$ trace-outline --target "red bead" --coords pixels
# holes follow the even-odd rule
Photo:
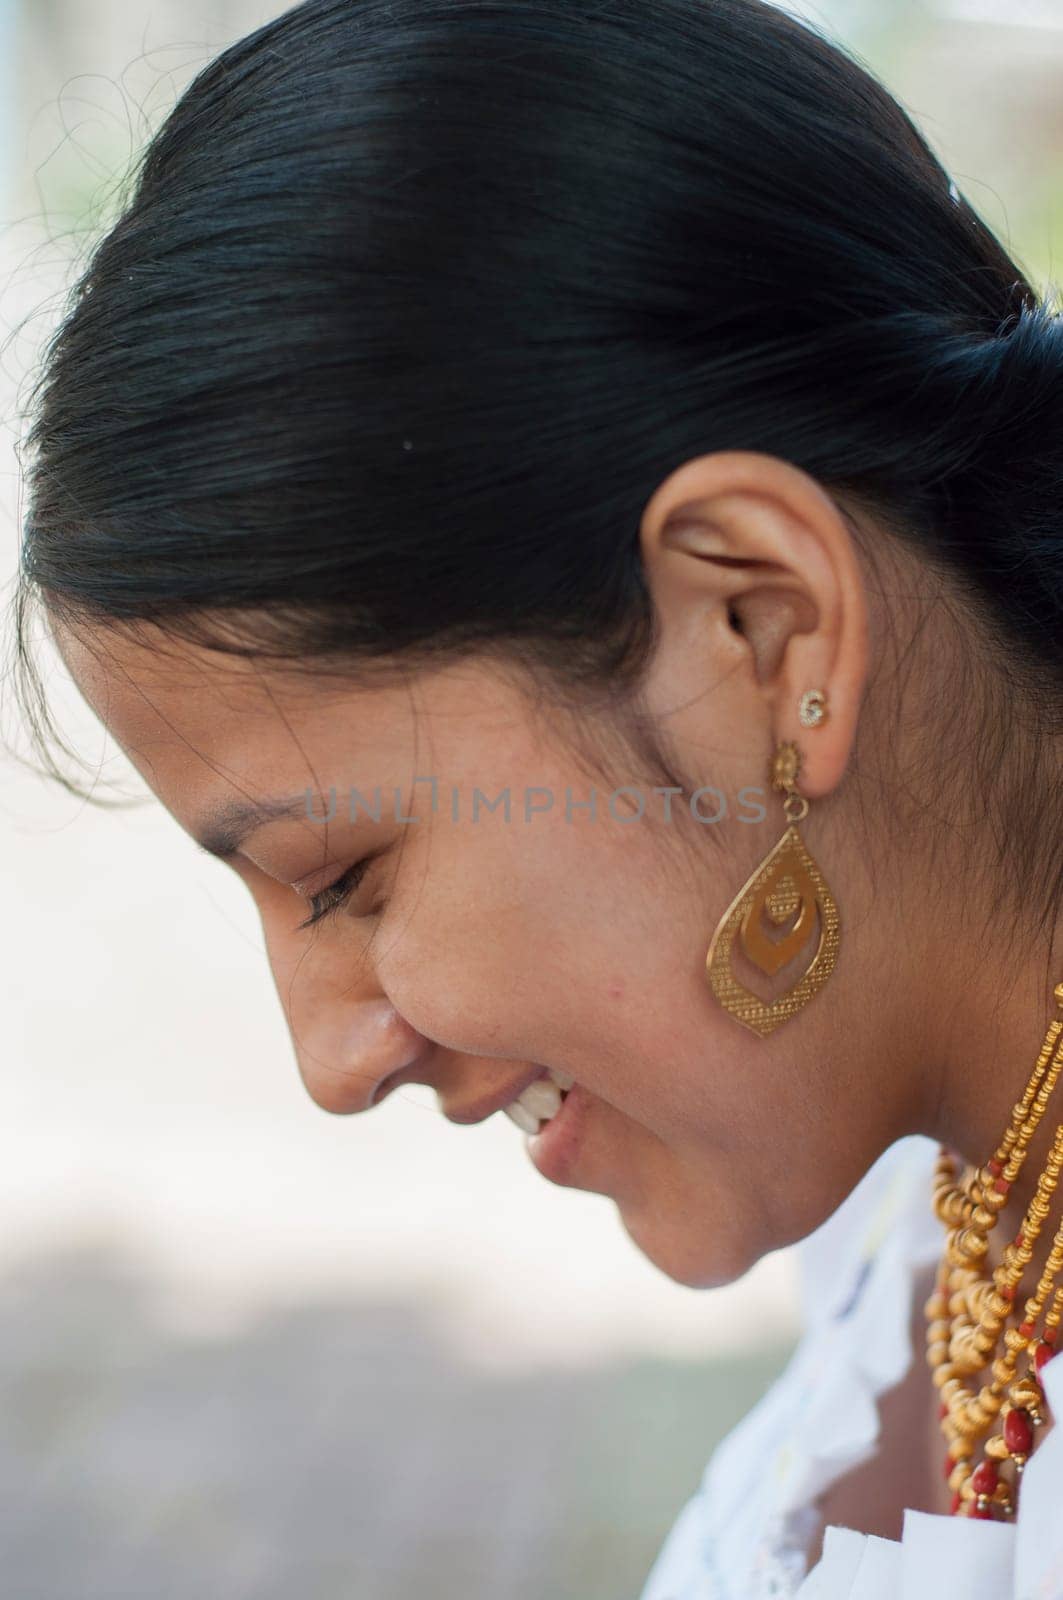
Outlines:
[[[1011,1302],[1014,1300],[1016,1291],[1014,1286],[1010,1285],[1004,1285],[999,1291],[1001,1295],[1006,1301]]]
[[[1003,1171],[1003,1166],[997,1159],[990,1159],[987,1164],[989,1172],[995,1177],[1000,1177]]]
[[[1022,1249],[1025,1243],[1024,1233],[1021,1230],[1016,1236],[1014,1241],[1017,1248]]]
[[[949,1479],[956,1463],[951,1454],[946,1454],[944,1461],[944,1477],[946,1481]]]
[[[1023,1321],[1019,1326],[1018,1331],[1020,1335],[1028,1339],[1032,1338],[1034,1330],[1033,1324],[1028,1321]]]
[[[1010,1188],[1009,1181],[999,1176],[995,1181],[993,1186],[996,1191],[1003,1194],[1007,1194]]]
[[[948,1414],[948,1405],[943,1401],[939,1406],[939,1420],[944,1420]]]
[[[953,1496],[950,1508],[950,1515],[954,1515],[959,1511],[962,1501],[962,1496],[958,1490]]]
[[[1058,1325],[1047,1326],[1044,1330],[1043,1337],[1044,1341],[1051,1345],[1055,1343],[1058,1335]]]
[[[976,1495],[982,1495],[991,1496],[997,1487],[998,1475],[996,1464],[991,1460],[987,1459],[982,1461],[972,1475],[971,1483]]]
[[[1038,1373],[1051,1358],[1058,1353],[1054,1350],[1050,1344],[1042,1342],[1037,1345],[1034,1355],[1035,1369]]]
[[[970,1514],[972,1518],[984,1520],[992,1520],[993,1514],[991,1507],[987,1504],[983,1506],[976,1501],[972,1507]]]
[[[1004,1419],[1003,1437],[1009,1452],[1014,1455],[1028,1455],[1033,1444],[1033,1429],[1028,1412],[1024,1409],[1012,1409]]]

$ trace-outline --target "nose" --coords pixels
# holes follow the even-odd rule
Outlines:
[[[293,1036],[299,1072],[312,1099],[325,1111],[345,1115],[364,1111],[379,1103],[399,1082],[422,1076],[420,1069],[429,1058],[435,1046],[408,1023],[385,997],[366,997],[319,1019]]]

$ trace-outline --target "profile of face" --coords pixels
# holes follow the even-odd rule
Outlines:
[[[492,655],[474,653],[375,682],[301,663],[265,664],[173,640],[154,628],[55,627],[56,642],[82,694],[180,827],[224,856],[253,896],[303,1082],[318,1105],[340,1115],[377,1108],[401,1084],[429,1084],[453,1124],[478,1123],[550,1072],[574,1086],[529,1153],[545,1180],[610,1196],[633,1241],[662,1270],[680,1283],[706,1287],[735,1279],[766,1252],[804,1236],[829,1214],[883,1149],[902,1133],[928,1128],[941,1091],[931,993],[958,959],[922,889],[913,847],[885,893],[868,866],[866,817],[884,737],[873,684],[905,605],[879,591],[840,503],[796,467],[770,456],[729,451],[687,461],[646,504],[639,537],[659,631],[636,707],[700,797],[695,808],[639,765],[630,724],[550,698]],[[721,916],[787,825],[768,778],[771,753],[786,738],[801,750],[800,789],[811,805],[801,830],[841,909],[841,951],[825,988],[769,1037],[758,1037],[719,1005],[706,979],[706,951]],[[910,680],[929,704],[948,670],[938,630],[935,655]],[[768,1000],[792,987],[815,951],[815,940],[758,990]],[[814,729],[798,721],[802,694],[822,690],[829,715]],[[893,570],[921,584],[918,558],[895,552]],[[851,781],[859,735],[861,785]]]

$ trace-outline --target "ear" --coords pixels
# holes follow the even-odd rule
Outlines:
[[[657,714],[668,717],[673,736],[758,753],[765,770],[778,742],[793,738],[802,756],[798,788],[811,799],[828,794],[842,778],[853,743],[868,666],[868,606],[865,582],[851,530],[837,503],[806,473],[776,456],[731,450],[689,460],[662,483],[645,508],[640,531],[643,570],[658,618],[659,642],[647,688],[647,699]],[[811,688],[825,692],[827,716],[818,727],[808,728],[799,721],[800,697]]]

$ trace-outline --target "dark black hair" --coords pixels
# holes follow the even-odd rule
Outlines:
[[[691,456],[734,447],[779,455],[870,512],[947,574],[985,622],[988,644],[1058,730],[1063,702],[1063,323],[963,197],[903,108],[864,66],[810,26],[762,0],[307,0],[222,53],[189,87],[143,154],[125,211],[96,248],[47,353],[28,444],[18,637],[35,593],[55,617],[153,623],[224,650],[351,666],[494,647],[586,686],[635,684],[655,635],[637,540],[643,507],[662,479]]]

